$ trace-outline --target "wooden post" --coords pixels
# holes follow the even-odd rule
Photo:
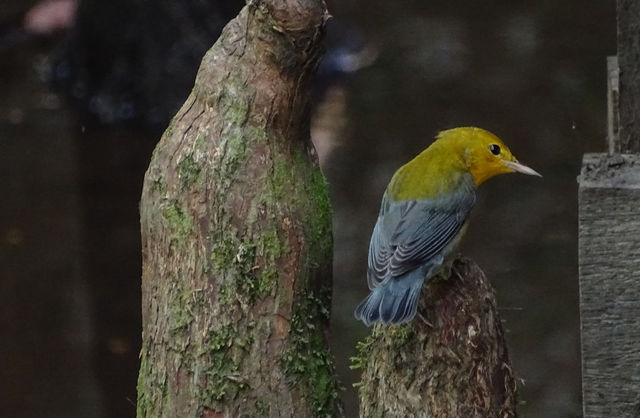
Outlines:
[[[585,417],[637,417],[640,410],[640,156],[626,154],[585,154],[579,186],[579,260],[583,387],[583,411]]]
[[[579,181],[579,265],[583,390],[583,412],[585,417],[640,417],[640,153],[640,120],[637,116],[640,109],[640,76],[638,70],[640,63],[640,31],[640,3],[628,0],[618,0],[618,59],[608,58],[608,154],[585,154]]]

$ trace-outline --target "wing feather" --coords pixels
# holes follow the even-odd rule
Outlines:
[[[369,249],[367,281],[370,289],[373,289],[387,277],[398,277],[423,265],[435,263],[444,256],[443,252],[462,228],[475,201],[475,193],[467,191],[451,195],[446,198],[391,202],[385,194],[378,219],[373,232]]]

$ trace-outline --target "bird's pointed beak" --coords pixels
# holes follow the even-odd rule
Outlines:
[[[542,175],[531,168],[522,164],[517,161],[505,161],[505,163],[513,172],[517,172],[529,175],[532,175],[542,177]]]

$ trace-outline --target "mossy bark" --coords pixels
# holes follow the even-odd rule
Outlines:
[[[330,416],[339,414],[336,385],[325,337],[331,288],[331,212],[325,180],[319,170],[309,138],[309,115],[308,96],[311,78],[321,54],[320,43],[327,14],[323,1],[308,0],[286,1],[251,1],[227,27],[203,60],[192,92],[158,144],[145,177],[141,203],[143,258],[142,292],[143,336],[137,407],[138,417]]]
[[[359,345],[360,353],[354,366],[364,368],[360,385],[360,417],[512,417],[516,415],[515,401],[516,386],[510,364],[492,287],[478,266],[467,260],[457,260],[454,265],[455,271],[450,278],[424,286],[419,311],[424,319],[418,317],[411,323],[399,326],[376,326],[371,336]]]

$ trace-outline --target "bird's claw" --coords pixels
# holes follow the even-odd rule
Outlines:
[[[422,314],[418,312],[417,314],[418,316],[424,324],[433,329],[434,327],[435,329],[434,325],[429,322]]]
[[[455,263],[451,265],[451,269],[450,270],[452,274],[456,276],[457,279],[462,280],[463,278],[462,274],[459,272],[460,271],[456,268]]]

